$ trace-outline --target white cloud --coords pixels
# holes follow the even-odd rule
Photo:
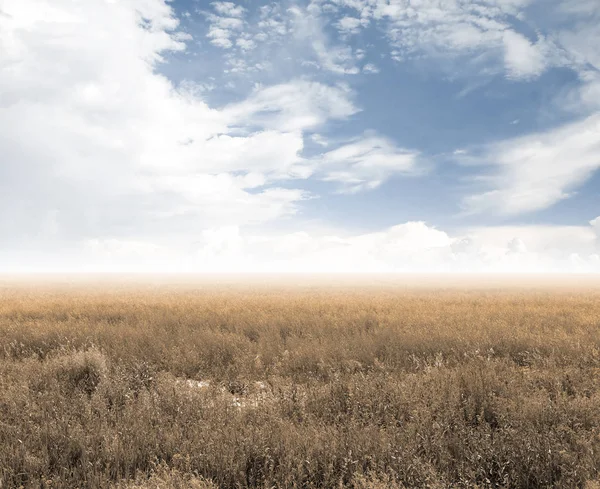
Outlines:
[[[89,0],[75,4],[70,0],[5,0],[0,21],[0,225],[2,248],[37,247],[66,247],[66,243],[80,239],[122,239],[138,241],[164,235],[187,236],[207,226],[258,223],[289,216],[307,196],[304,191],[278,188],[275,179],[306,178],[313,168],[298,156],[303,148],[303,131],[326,123],[329,119],[343,119],[356,112],[349,88],[306,82],[293,82],[257,90],[247,100],[217,110],[209,107],[201,98],[202,92],[189,83],[177,88],[155,71],[166,52],[186,49],[171,9],[163,0],[108,2],[101,0]],[[239,18],[243,11],[229,12]]]
[[[295,6],[287,10],[290,16],[291,28],[295,41],[304,54],[306,47],[310,48],[320,68],[339,75],[348,74],[354,75],[360,72],[357,63],[358,58],[350,46],[343,44],[335,44],[325,32],[325,21],[321,14],[322,10],[315,4],[311,4],[305,9]]]
[[[46,259],[76,243],[87,242],[86,253],[123,257],[124,264],[137,253],[170,261],[174,242],[189,242],[210,227],[259,225],[297,214],[299,203],[310,197],[303,189],[281,188],[279,181],[315,177],[339,181],[345,190],[371,188],[393,175],[415,172],[414,155],[396,147],[392,142],[374,136],[355,141],[316,158],[302,158],[305,134],[325,125],[329,121],[346,119],[359,111],[353,102],[353,92],[344,84],[332,85],[300,80],[258,88],[245,99],[214,110],[201,99],[203,89],[189,82],[177,88],[154,70],[167,51],[185,49],[170,7],[160,0],[148,0],[141,11],[130,2],[108,3],[102,0],[89,0],[74,10],[70,0],[36,0],[27,4],[13,0],[3,6],[9,15],[0,19],[0,150],[4,158],[0,170],[0,220],[3,250],[46,250]],[[325,145],[326,138],[313,139]]]
[[[285,4],[273,3],[261,6],[256,11],[243,9],[234,11],[233,4],[226,2],[212,3],[212,11],[203,12],[209,24],[207,35],[213,45],[226,49],[225,62],[229,67],[227,72],[242,74],[252,71],[252,66],[269,64],[274,57],[281,63],[290,63],[291,67],[297,67],[299,63],[290,61],[298,59],[301,66],[313,65],[322,70],[340,75],[349,74],[358,74],[360,71],[356,65],[357,56],[346,44],[336,42],[325,32],[326,21],[320,16],[321,10],[316,8],[314,4],[305,5],[300,3],[286,7]],[[341,25],[349,27],[349,21],[343,21]],[[366,20],[358,20],[364,24]]]
[[[356,58],[351,48],[347,46],[331,46],[319,39],[315,39],[311,44],[316,54],[321,68],[336,74],[345,74],[354,75],[359,73],[360,71],[356,64]]]
[[[595,40],[600,40],[600,29],[586,2],[563,2],[558,5],[562,13],[577,14],[582,17],[570,29],[559,32],[556,38],[560,44],[542,37],[534,44],[520,35],[510,31],[504,32],[505,60],[510,76],[524,79],[537,76],[549,66],[568,66],[577,72],[580,82],[575,88],[570,88],[556,96],[555,107],[579,118],[574,121],[541,133],[527,135],[488,146],[480,157],[463,160],[493,166],[492,174],[475,179],[488,187],[485,191],[468,196],[463,202],[467,211],[484,212],[490,211],[507,215],[513,215],[545,209],[560,201],[568,198],[600,168],[600,80],[598,73],[600,62]]]
[[[370,63],[368,63],[364,65],[362,69],[363,73],[372,74],[376,74],[380,72],[379,68],[375,65]]]
[[[529,78],[538,76],[546,69],[547,58],[541,45],[542,39],[535,45],[522,35],[509,30],[504,33],[503,41],[505,50],[504,59],[509,76],[513,78]]]
[[[360,19],[355,17],[345,16],[337,21],[336,26],[339,32],[344,35],[357,34],[359,33],[363,24]]]
[[[583,84],[576,89],[574,103],[571,108],[577,111],[596,111],[600,110],[600,72],[588,72],[581,75]]]
[[[202,152],[202,156],[206,160],[205,169],[209,172],[241,172],[249,170],[265,174],[274,172],[280,176],[289,174],[300,161],[299,154],[303,148],[303,140],[300,132],[284,132],[272,130],[257,132],[245,137],[225,135],[217,135],[206,141],[202,141],[196,153]]]
[[[476,212],[491,211],[508,215],[544,209],[561,200],[568,198],[575,189],[589,178],[600,166],[600,115],[594,115],[587,118],[544,133],[530,135],[498,143],[487,148],[483,155],[476,160],[481,164],[494,165],[494,171],[490,176],[478,178],[491,188],[484,192],[469,196],[463,201],[467,210]]]
[[[233,47],[233,43],[229,38],[231,34],[230,31],[218,28],[211,28],[210,32],[207,35],[207,37],[211,38],[211,43],[216,46],[222,48],[227,49]]]
[[[577,14],[587,19],[600,17],[600,14],[598,10],[598,5],[596,0],[563,0],[558,5],[559,11],[564,14]]]
[[[356,75],[361,71],[356,64],[364,55],[362,48],[353,49],[347,44],[348,36],[357,35],[374,24],[388,42],[391,57],[399,62],[409,59],[428,59],[436,61],[436,68],[451,71],[455,76],[457,71],[492,73],[504,72],[514,80],[528,80],[537,77],[552,66],[571,66],[575,61],[572,48],[565,50],[562,45],[578,45],[581,50],[593,51],[594,42],[585,43],[596,32],[592,21],[587,29],[594,32],[580,36],[579,29],[572,32],[564,32],[556,38],[543,34],[526,14],[528,6],[536,0],[467,0],[455,1],[421,0],[416,4],[408,0],[336,0],[331,3],[323,0],[312,0],[308,2],[294,2],[289,8],[276,3],[264,5],[258,9],[259,19],[245,18],[254,14],[244,8],[231,14],[232,2],[212,3],[214,13],[207,14],[211,27],[208,35],[214,44],[231,50],[238,46],[238,51],[226,60],[240,69],[250,50],[258,49],[253,58],[253,62],[270,59],[274,55],[282,58],[299,59],[302,66],[316,64],[321,70],[339,75]],[[548,8],[564,7],[562,14],[581,15],[586,9],[567,9],[564,3],[553,4]],[[531,41],[520,32],[520,25],[536,32],[535,39]],[[339,40],[327,28],[331,25],[336,29]],[[230,7],[217,7],[222,3]]]
[[[394,142],[370,133],[336,147],[328,133],[328,122],[345,120],[360,112],[349,86],[295,79],[269,86],[259,86],[247,97],[214,109],[202,99],[203,93],[220,82],[196,86],[186,82],[177,87],[156,71],[169,52],[185,50],[189,36],[177,31],[179,23],[165,0],[101,0],[3,0],[0,22],[0,252],[3,263],[88,267],[103,269],[221,270],[328,271],[568,269],[599,265],[599,218],[582,227],[483,228],[450,233],[413,221],[376,232],[359,234],[299,232],[273,236],[258,232],[255,225],[277,223],[298,213],[302,202],[313,196],[295,186],[290,180],[312,178],[335,182],[343,193],[372,189],[396,175],[414,175],[424,171],[419,152],[400,148]],[[378,20],[399,57],[448,54],[452,57],[488,51],[502,59],[511,77],[528,79],[561,62],[556,45],[540,35],[534,43],[510,29],[506,16],[519,14],[527,2],[515,0],[482,0],[478,2],[445,2],[422,0],[417,10],[404,0],[338,0],[332,4],[284,10],[277,3],[262,8],[259,21],[253,24],[246,9],[229,1],[210,4],[208,37],[214,45],[228,49],[229,72],[247,73],[276,53],[282,58],[316,63],[328,76],[358,73],[366,52],[340,44],[327,33],[327,16],[349,6],[356,11],[332,24],[348,35]],[[587,117],[557,129],[488,146],[478,163],[493,165],[484,190],[464,200],[469,210],[514,214],[545,208],[568,196],[600,166],[600,121],[597,110],[596,52],[584,42],[586,29],[559,37],[579,66],[590,65],[576,103],[587,106]],[[323,154],[309,159],[302,154],[308,135]],[[362,72],[377,72],[375,65],[365,64]]]
[[[586,226],[513,226],[472,228],[452,233],[437,229],[422,222],[408,222],[374,232],[341,235],[332,233],[302,231],[276,235],[250,234],[233,225],[205,229],[199,232],[197,241],[167,245],[128,239],[87,240],[81,243],[81,247],[70,262],[71,269],[83,271],[234,272],[298,272],[302,273],[321,272],[485,272],[508,273],[537,272],[600,272],[597,219]]]
[[[514,29],[515,19],[527,23],[523,11],[532,1],[463,0],[456,1],[420,0],[418,4],[407,0],[335,0],[334,4],[318,0],[293,4],[287,9],[278,4],[265,5],[259,8],[260,18],[246,23],[243,16],[249,14],[243,9],[232,16],[229,8],[213,7],[217,14],[207,14],[212,26],[208,34],[214,44],[230,49],[237,44],[248,52],[245,42],[238,43],[237,39],[242,35],[264,49],[257,57],[266,59],[275,52],[318,64],[322,70],[339,75],[354,75],[360,73],[357,63],[364,55],[361,48],[354,50],[346,43],[348,36],[357,35],[375,23],[389,43],[392,57],[397,60],[426,57],[438,60],[454,70],[457,59],[473,64],[473,69],[488,70],[490,64],[504,65],[508,75],[516,79],[528,79],[538,76],[551,66],[569,64],[558,45],[541,36],[533,43]],[[332,24],[341,39],[336,39],[326,28]],[[244,51],[236,53],[236,59],[243,59]],[[278,50],[270,49],[277,44]]]
[[[213,2],[211,5],[217,14],[207,13],[206,16],[210,26],[207,35],[213,45],[225,49],[230,49],[235,43],[244,49],[249,49],[241,45],[235,39],[243,29],[245,24],[243,17],[246,10],[241,6],[237,6],[231,2]]]
[[[264,41],[270,39],[277,39],[289,33],[289,21],[282,9],[281,3],[273,3],[271,4],[260,7],[260,19],[257,25],[259,32],[260,39]]]
[[[249,39],[243,39],[241,38],[236,40],[236,45],[240,47],[243,51],[253,50],[256,46],[256,44],[253,40]]]
[[[515,18],[521,23],[529,23],[523,12],[534,0],[467,0],[455,1],[421,0],[416,3],[410,0],[333,0],[337,6],[352,9],[359,16],[346,15],[336,20],[334,25],[342,35],[355,35],[374,21],[389,40],[392,58],[398,61],[414,58],[428,57],[442,61],[455,72],[456,58],[473,63],[494,63],[503,64],[509,76],[516,79],[526,79],[538,76],[550,66],[568,64],[559,47],[542,36],[535,42],[531,42],[515,30]],[[326,10],[322,8],[313,10],[326,15]],[[487,66],[479,66],[475,69],[488,69]]]
[[[570,60],[570,64],[578,73],[582,84],[568,93],[566,100],[562,100],[562,105],[570,110],[583,112],[600,109],[600,54],[596,47],[600,42],[600,11],[597,7],[597,3],[593,2],[596,8],[592,10],[591,3],[582,2],[564,2],[561,6],[566,10],[568,6],[572,9],[581,8],[581,18],[576,18],[575,27],[561,30],[557,36]],[[567,10],[569,14],[574,10]]]
[[[467,230],[469,246],[466,250],[457,250],[456,256],[466,267],[494,271],[523,272],[600,272],[600,267],[596,257],[600,249],[592,226],[499,226],[497,227],[481,227]]]
[[[245,11],[244,7],[243,7],[232,2],[218,1],[211,4],[217,13],[229,17],[242,17]]]
[[[425,0],[416,8],[407,0],[393,0],[388,3],[383,1],[378,1],[373,10],[374,18],[388,23],[388,34],[393,45],[407,55],[411,55],[417,52],[428,52],[432,54],[439,52],[446,54],[463,54],[477,48],[489,49],[500,45],[503,33],[507,26],[504,19],[508,9],[513,7],[502,4],[493,6],[486,2],[482,3],[470,1],[464,2],[439,2],[432,0]]]
[[[320,145],[318,146],[326,147],[329,145],[329,141],[326,138],[319,134],[315,133],[310,136],[310,138],[314,143]]]
[[[404,174],[413,174],[423,171],[418,164],[419,153],[398,148],[390,141],[384,138],[373,136],[367,136],[322,154],[317,160],[325,181],[332,181],[342,184],[340,192],[349,193],[376,188],[393,175]]]
[[[277,85],[258,89],[243,102],[225,107],[224,112],[230,121],[241,120],[246,123],[250,122],[264,127],[286,131],[294,131],[318,127],[330,119],[344,119],[358,112],[351,99],[352,94],[349,88],[343,85],[329,86],[320,83],[303,81],[299,80],[285,84]]]

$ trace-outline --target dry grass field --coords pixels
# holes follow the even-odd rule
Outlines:
[[[542,279],[470,280],[458,279],[313,281],[301,278],[293,285],[283,280],[170,282],[162,280],[31,281],[8,279],[0,280],[0,488],[229,488],[597,488],[600,475],[600,284],[579,277]]]

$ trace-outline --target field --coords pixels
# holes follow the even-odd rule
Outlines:
[[[0,488],[51,488],[320,488],[599,488],[600,474],[600,283],[582,277],[535,279],[360,279],[296,280],[295,285],[282,279],[192,281],[170,279],[0,280]]]

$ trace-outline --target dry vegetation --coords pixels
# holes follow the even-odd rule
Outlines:
[[[126,489],[161,488],[388,488],[597,488],[600,468],[600,287],[449,287],[382,285],[363,287],[339,285],[290,287],[280,283],[256,287],[219,285],[133,286],[34,285],[6,282],[0,285],[0,487],[82,487]]]

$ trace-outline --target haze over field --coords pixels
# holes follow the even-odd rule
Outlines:
[[[317,272],[600,272],[600,56],[600,6],[596,0],[288,0],[281,2],[173,0],[1,0],[0,5],[0,272]]]

